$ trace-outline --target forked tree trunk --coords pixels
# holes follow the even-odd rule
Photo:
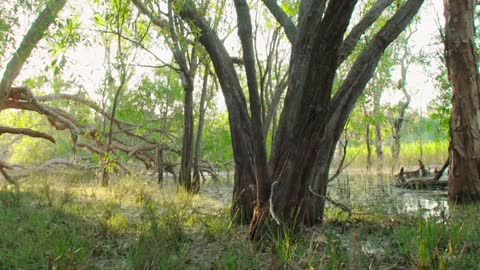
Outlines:
[[[479,120],[480,110],[480,81],[477,66],[476,48],[474,44],[474,20],[475,0],[445,0],[446,33],[445,38],[446,56],[449,78],[453,88],[452,107],[450,159],[449,182],[449,200],[457,203],[480,202],[480,124]]]
[[[258,208],[251,225],[252,238],[261,238],[269,223],[292,224],[306,223],[311,224],[322,220],[328,176],[328,172],[336,144],[347,120],[357,100],[362,93],[385,49],[403,30],[417,12],[424,0],[408,0],[375,36],[358,57],[339,89],[333,94],[333,82],[338,66],[351,51],[342,47],[344,35],[356,2],[351,0],[337,0],[335,1],[320,1],[317,6],[308,1],[302,1],[298,31],[288,23],[288,18],[273,1],[264,1],[267,6],[286,29],[289,40],[293,42],[292,47],[289,85],[269,165],[271,177],[258,177],[264,160],[259,160],[258,137],[254,143],[252,135],[258,131],[258,123],[249,117],[244,95],[231,59],[221,41],[194,6],[193,2],[187,1],[180,9],[180,15],[198,30],[200,43],[204,46],[210,56],[221,85],[228,111],[236,170],[232,211],[243,221],[249,222],[252,217],[255,199],[262,201],[269,197],[268,203]],[[356,31],[364,31],[379,16],[360,21],[361,27]],[[255,194],[257,187],[263,190],[262,194]],[[244,59],[249,52],[244,47]],[[391,1],[379,0],[382,5]],[[252,76],[248,76],[250,89]],[[249,11],[243,7],[243,12]]]
[[[232,61],[232,60],[222,42],[206,21],[196,9],[193,2],[189,2],[180,9],[180,16],[186,19],[190,23],[200,30],[199,42],[203,45],[209,54],[220,83],[228,113],[232,140],[232,146],[234,157],[235,167],[234,186],[231,212],[237,222],[246,224],[251,221],[256,200],[256,180],[251,120],[248,113],[246,100]]]
[[[356,60],[343,83],[331,99],[333,78],[337,65],[333,63],[337,61],[338,47],[353,9],[354,1],[331,1],[320,23],[314,21],[320,19],[315,16],[300,21],[299,36],[292,52],[290,83],[270,163],[273,183],[272,187],[271,202],[259,219],[252,222],[251,227],[252,238],[261,240],[269,224],[292,225],[317,223],[322,221],[328,180],[328,173],[336,144],[343,130],[344,126],[358,99],[362,93],[385,49],[401,32],[417,12],[423,1],[410,0],[402,7],[373,39]],[[308,51],[309,41],[318,46],[316,51]],[[325,33],[329,33],[318,40],[316,38]],[[318,48],[324,49],[318,52]]]

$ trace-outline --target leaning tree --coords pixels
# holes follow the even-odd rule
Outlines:
[[[301,1],[296,24],[274,0],[262,0],[265,5],[283,28],[291,45],[291,55],[288,87],[270,159],[267,158],[258,86],[249,6],[245,0],[234,0],[237,17],[237,25],[242,49],[243,65],[247,80],[249,102],[248,106],[233,60],[216,32],[212,30],[204,15],[205,10],[198,10],[192,0],[173,2],[176,11],[191,27],[193,32],[209,54],[220,83],[229,115],[235,164],[235,176],[232,212],[243,222],[251,223],[252,235],[257,238],[265,225],[273,221],[278,224],[312,224],[322,221],[329,170],[336,144],[355,104],[371,77],[381,56],[386,48],[406,27],[422,5],[423,0],[397,1],[396,12],[373,37],[358,56],[338,88],[334,87],[337,69],[351,54],[363,34],[381,15],[394,0],[378,0],[356,24],[350,27],[351,19],[357,0],[318,1],[306,0]],[[165,16],[158,12],[157,18]]]
[[[348,0],[332,1],[301,1],[297,25],[290,19],[274,1],[263,2],[283,27],[292,46],[290,65],[289,84],[270,160],[267,162],[261,119],[253,51],[249,9],[245,0],[235,0],[238,24],[250,100],[250,116],[237,74],[231,59],[222,43],[202,16],[196,10],[193,2],[186,2],[177,12],[199,31],[199,39],[210,55],[220,82],[229,113],[236,169],[233,210],[246,222],[253,220],[252,232],[271,218],[278,223],[316,223],[323,217],[323,213],[329,169],[335,147],[347,119],[363,89],[371,77],[379,60],[385,49],[402,31],[417,12],[423,1],[419,0],[408,0],[376,34],[357,58],[338,89],[334,89],[333,84],[337,69],[355,48],[360,37],[393,1],[378,1],[350,31],[345,37],[356,2]]]
[[[475,49],[474,38],[475,34],[474,19],[474,13],[476,1],[472,0],[461,1],[457,0],[444,0],[446,24],[445,31],[445,40],[446,62],[448,70],[448,76],[453,89],[452,102],[452,116],[450,126],[451,139],[450,152],[449,189],[449,199],[454,202],[462,203],[480,201],[480,145],[480,79],[477,65],[478,61]]]
[[[0,111],[11,109],[31,111],[38,113],[46,117],[51,126],[57,130],[66,130],[70,132],[73,144],[74,162],[76,161],[76,152],[79,147],[102,158],[108,157],[122,172],[128,173],[129,169],[118,159],[118,154],[123,153],[142,162],[147,170],[156,166],[160,169],[175,175],[173,164],[166,161],[158,162],[153,153],[160,148],[173,153],[179,152],[173,147],[168,147],[166,143],[159,143],[155,138],[156,129],[154,124],[147,124],[127,121],[116,118],[115,113],[110,113],[95,102],[89,99],[85,93],[71,94],[59,93],[39,96],[31,89],[23,85],[19,85],[18,76],[30,57],[35,56],[34,50],[48,32],[50,27],[55,24],[61,11],[66,4],[66,0],[50,0],[43,4],[44,8],[30,26],[27,32],[6,65],[0,83]],[[68,107],[73,105],[85,108],[94,115],[104,118],[111,124],[109,132],[103,131],[89,121],[85,121],[81,115],[69,112]],[[54,137],[48,134],[27,128],[0,126],[0,136],[4,134],[18,134],[45,139],[53,143],[57,142]],[[10,164],[0,160],[0,172],[7,181],[14,183],[15,177],[10,177],[6,170],[15,168]],[[79,166],[67,160],[53,160],[45,164],[59,164],[85,168],[90,168],[90,166]],[[117,90],[117,100],[119,91],[126,85],[126,78],[122,78],[121,83]],[[145,114],[155,117],[155,107]],[[116,36],[121,37],[121,32],[116,31]],[[115,136],[113,136],[113,127],[115,127]],[[130,3],[123,0],[124,5]],[[111,16],[122,20],[124,18]],[[156,86],[162,88],[157,82]],[[144,132],[139,131],[141,128]]]

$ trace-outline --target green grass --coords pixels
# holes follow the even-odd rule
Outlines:
[[[400,157],[397,168],[402,166],[409,167],[416,167],[420,158],[428,166],[435,165],[440,167],[444,163],[448,156],[448,141],[435,141],[433,142],[426,142],[422,144],[422,148],[418,142],[402,144],[401,148]],[[346,162],[353,160],[350,167],[357,168],[365,168],[367,161],[367,151],[365,145],[354,147],[348,147]],[[392,167],[392,156],[391,149],[389,146],[383,145],[384,163],[387,168]],[[376,147],[372,146],[372,158],[375,166],[376,157],[375,148]]]
[[[475,269],[478,265],[477,259],[480,254],[480,229],[478,225],[479,209],[475,206],[451,209],[449,213],[442,211],[437,215],[408,214],[402,213],[401,207],[389,207],[399,202],[385,197],[383,202],[376,200],[369,204],[355,205],[351,218],[332,207],[326,208],[325,224],[297,232],[284,230],[273,237],[270,245],[259,247],[248,239],[247,227],[234,226],[230,217],[227,204],[217,199],[207,190],[199,195],[190,195],[177,190],[174,186],[165,185],[161,190],[155,183],[134,177],[114,178],[110,187],[100,187],[93,180],[77,175],[40,175],[20,183],[20,189],[9,186],[0,187],[0,269],[369,269],[401,268],[406,269]]]

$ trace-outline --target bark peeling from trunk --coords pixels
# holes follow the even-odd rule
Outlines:
[[[477,60],[474,42],[474,16],[475,0],[445,0],[446,33],[445,38],[446,56],[449,78],[453,88],[452,105],[452,114],[450,130],[451,134],[449,180],[449,200],[456,203],[480,202],[480,196],[480,80],[477,68]]]

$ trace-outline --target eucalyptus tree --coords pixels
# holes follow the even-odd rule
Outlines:
[[[386,119],[384,109],[381,103],[381,100],[383,93],[391,83],[391,76],[392,62],[390,56],[391,51],[389,51],[383,55],[378,66],[377,67],[376,72],[372,79],[367,86],[366,93],[367,99],[370,99],[370,110],[365,110],[367,119],[368,117],[374,128],[375,140],[376,165],[378,174],[382,176],[384,167],[384,149],[383,151],[385,125]],[[369,133],[365,134],[369,136]]]
[[[451,142],[450,149],[449,194],[449,199],[455,203],[480,202],[480,161],[478,157],[480,153],[480,123],[478,119],[480,112],[480,78],[477,65],[478,61],[474,42],[475,32],[474,22],[476,1],[472,0],[463,1],[459,0],[444,0],[446,25],[445,30],[445,46],[448,75],[453,89],[452,104],[452,117],[450,125]]]
[[[127,57],[128,53],[124,47],[122,37],[128,22],[131,16],[131,11],[128,4],[124,1],[120,0],[113,0],[111,3],[111,7],[106,11],[104,23],[105,28],[116,33],[116,44],[115,68],[118,72],[119,85],[112,85],[115,81],[110,71],[107,71],[107,87],[114,88],[113,99],[111,106],[110,120],[108,124],[108,129],[105,130],[107,135],[107,140],[105,143],[105,154],[102,161],[103,172],[102,175],[102,186],[108,186],[109,182],[109,172],[112,171],[111,156],[111,146],[113,142],[114,121],[121,93],[128,86],[128,80],[131,75],[126,65]],[[109,43],[109,37],[105,38]],[[106,46],[110,46],[112,44],[106,44]]]
[[[187,21],[210,56],[222,88],[229,116],[236,170],[234,188],[233,211],[243,222],[252,222],[251,231],[255,238],[260,237],[269,220],[281,224],[315,223],[322,220],[329,169],[335,147],[350,113],[374,72],[376,66],[385,49],[405,28],[421,6],[422,0],[407,0],[376,34],[356,59],[346,77],[337,89],[333,88],[336,70],[352,52],[361,36],[393,1],[380,0],[346,34],[357,1],[345,0],[316,2],[305,0],[299,3],[300,9],[295,23],[274,1],[262,1],[283,27],[292,48],[291,52],[288,87],[270,160],[267,161],[264,139],[253,46],[250,10],[245,0],[235,0],[238,31],[241,43],[250,103],[250,113],[233,61],[221,40],[193,1],[183,1],[176,6],[177,13]]]
[[[204,58],[205,53],[200,46],[198,46],[195,38],[189,40],[189,37],[195,37],[188,31],[188,25],[179,18],[177,12],[174,12],[174,1],[167,1],[165,11],[163,11],[161,5],[156,5],[152,2],[145,2],[134,0],[133,3],[141,13],[149,17],[152,23],[159,28],[160,32],[163,34],[167,44],[173,55],[176,65],[175,70],[179,73],[184,91],[184,118],[183,129],[182,152],[180,167],[179,181],[186,191],[198,192],[199,188],[199,180],[198,175],[203,123],[203,119],[200,118],[196,141],[194,135],[194,105],[193,94],[195,87],[195,79],[202,63],[206,66],[210,65]],[[201,118],[205,111],[204,108],[208,81],[206,81],[202,88],[202,96],[200,113]],[[222,13],[218,12],[212,17],[214,30],[218,27]],[[210,2],[206,1],[201,4],[201,10],[206,11],[209,3]],[[220,7],[225,5],[225,1],[220,1],[217,3]],[[166,14],[163,18],[156,15],[158,14]],[[208,80],[208,75],[204,75],[203,79]],[[192,182],[192,171],[194,174]]]
[[[410,44],[410,39],[417,30],[415,27],[419,20],[416,20],[396,41],[394,45],[394,51],[393,56],[394,60],[400,67],[400,78],[398,81],[397,88],[403,93],[403,99],[393,106],[392,111],[392,134],[393,141],[391,146],[392,156],[392,172],[396,170],[401,152],[401,140],[403,129],[407,116],[407,110],[409,107],[411,100],[411,95],[408,89],[407,81],[408,72],[413,64],[417,64],[425,66],[425,60],[422,52],[415,53],[412,49],[412,44]]]

